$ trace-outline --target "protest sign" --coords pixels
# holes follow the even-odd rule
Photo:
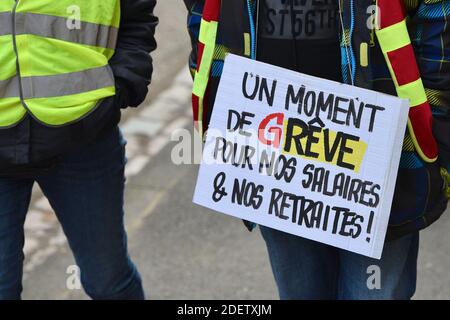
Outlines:
[[[364,255],[379,259],[382,253],[392,202],[404,133],[406,128],[409,105],[408,101],[384,94],[306,75],[231,54],[227,56],[208,130],[194,198],[195,203],[226,214]]]

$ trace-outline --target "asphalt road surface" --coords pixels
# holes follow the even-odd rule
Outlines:
[[[240,220],[212,212],[192,204],[192,197],[198,169],[197,165],[175,165],[171,160],[171,152],[176,142],[171,137],[183,128],[190,128],[190,81],[186,66],[189,42],[185,26],[185,11],[181,0],[164,0],[157,3],[157,14],[161,20],[158,32],[159,47],[155,55],[155,71],[150,95],[145,104],[138,109],[125,112],[122,127],[128,141],[128,157],[126,201],[126,218],[131,256],[138,266],[149,298],[154,299],[277,299],[277,293],[268,262],[265,246],[258,231],[251,233],[246,230]],[[74,262],[63,234],[50,207],[37,188],[26,224],[26,254],[23,298],[28,299],[87,299],[82,289],[68,283]],[[450,264],[450,216],[448,212],[438,223],[422,233],[417,294],[415,299],[450,299],[450,277],[448,271]]]

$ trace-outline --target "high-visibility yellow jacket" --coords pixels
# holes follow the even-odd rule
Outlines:
[[[99,1],[85,0],[0,0],[0,128],[11,127],[20,122],[28,112],[36,119],[47,126],[58,126],[70,124],[82,118],[94,110],[100,99],[115,95],[115,81],[109,62],[114,53],[120,20],[120,0],[103,0]]]

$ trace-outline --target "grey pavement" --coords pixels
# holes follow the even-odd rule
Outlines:
[[[139,269],[149,298],[156,299],[277,299],[277,292],[270,268],[264,243],[259,232],[248,232],[240,220],[210,211],[193,204],[192,199],[198,169],[196,165],[175,165],[171,160],[172,149],[176,142],[171,141],[171,134],[179,128],[190,128],[189,84],[185,65],[187,59],[189,42],[187,38],[184,7],[181,0],[164,0],[158,2],[157,11],[161,21],[158,32],[159,48],[155,55],[155,73],[149,97],[142,107],[125,112],[122,128],[129,142],[128,155],[129,159],[128,178],[125,200],[126,222],[129,235],[130,254]],[[35,194],[31,213],[28,218],[27,241],[23,298],[28,299],[84,299],[88,298],[81,289],[67,289],[68,267],[75,264],[63,234],[48,205],[37,190]],[[441,220],[421,234],[417,299],[450,299],[450,276],[448,272],[450,265],[450,216],[448,211]]]

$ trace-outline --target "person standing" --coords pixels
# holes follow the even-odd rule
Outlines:
[[[81,272],[81,282],[87,294],[94,299],[144,299],[144,293],[138,271],[128,256],[123,207],[125,154],[125,142],[118,127],[122,108],[138,106],[145,99],[152,74],[152,60],[149,53],[156,48],[154,33],[158,21],[153,12],[157,0],[57,0],[1,0],[0,8],[0,299],[20,299],[22,290],[24,224],[34,183],[38,184],[54,209],[62,226]]]
[[[376,260],[262,226],[260,228],[268,250],[270,261],[281,299],[410,299],[415,292],[416,284],[419,231],[437,221],[446,208],[449,195],[450,117],[449,113],[450,85],[449,26],[447,22],[450,17],[450,0],[425,1],[379,0],[184,0],[188,11],[188,26],[193,48],[189,62],[194,81],[192,101],[195,125],[203,136],[208,126],[226,54],[231,53],[323,78],[400,96],[410,100],[411,106],[408,128],[406,132],[386,242],[381,260]],[[367,284],[372,270],[379,270],[380,286],[372,287]],[[256,226],[246,221],[246,226],[251,230]]]

